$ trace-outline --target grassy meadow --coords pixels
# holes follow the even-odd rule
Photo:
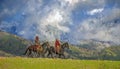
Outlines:
[[[104,60],[106,61],[96,60],[80,60],[64,59],[56,59],[40,58],[27,58],[15,57],[9,58],[5,57],[1,57],[0,60],[0,69],[120,69],[120,61],[110,61]]]

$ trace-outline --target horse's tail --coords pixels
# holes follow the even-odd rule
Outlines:
[[[28,53],[29,48],[28,47],[23,55],[26,55],[27,51]]]

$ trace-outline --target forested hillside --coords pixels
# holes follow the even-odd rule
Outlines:
[[[29,41],[26,40],[15,35],[10,34],[5,32],[0,32],[0,50],[5,53],[5,52],[13,55],[22,55],[24,52],[26,48],[27,45],[28,47]]]

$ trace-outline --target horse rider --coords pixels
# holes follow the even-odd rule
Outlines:
[[[40,44],[39,37],[37,35],[35,38],[35,46],[41,45]]]
[[[34,47],[41,51],[42,49],[41,44],[40,46],[40,41],[38,36],[36,36],[35,39],[35,46],[37,47]]]
[[[55,49],[57,53],[59,53],[61,48],[61,45],[59,40],[57,38],[55,41]]]

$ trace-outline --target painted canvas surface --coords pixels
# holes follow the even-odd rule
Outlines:
[[[0,69],[120,69],[120,0],[0,0]]]

